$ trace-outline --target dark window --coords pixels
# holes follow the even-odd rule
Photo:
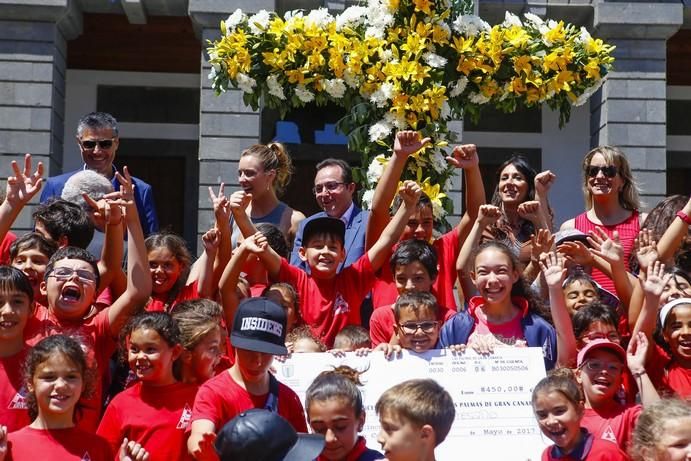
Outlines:
[[[691,178],[691,151],[687,152],[675,151],[671,151],[667,153],[667,195],[681,194],[688,195],[689,191],[689,178]]]
[[[691,100],[667,100],[667,112],[666,116],[667,122],[667,135],[691,135],[691,126],[689,122],[688,116],[691,111]]]
[[[198,88],[182,88],[98,85],[97,110],[108,112],[114,115],[119,122],[158,123],[176,123],[199,124],[200,94]]]
[[[522,109],[510,114],[506,114],[494,108],[488,107],[483,109],[479,123],[477,125],[468,119],[464,120],[464,130],[469,131],[490,132],[494,131],[505,132],[528,133],[539,133],[542,131],[541,110],[537,108],[533,109]]]

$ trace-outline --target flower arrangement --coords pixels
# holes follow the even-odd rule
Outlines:
[[[288,13],[283,17],[264,10],[249,16],[238,9],[221,23],[221,38],[209,43],[208,52],[212,69],[209,77],[216,92],[224,92],[231,86],[242,90],[245,103],[258,110],[260,102],[285,114],[289,109],[313,103],[320,105],[334,103],[345,108],[348,114],[337,125],[348,137],[350,149],[361,153],[363,168],[356,176],[362,187],[364,207],[370,206],[374,189],[391,154],[390,150],[396,130],[413,129],[434,140],[431,146],[411,157],[402,178],[417,180],[435,205],[435,217],[440,218],[452,210],[451,200],[446,195],[453,172],[444,161],[448,145],[456,139],[446,124],[451,120],[467,117],[477,121],[484,106],[491,105],[505,112],[512,112],[521,107],[536,107],[544,103],[559,111],[561,125],[568,121],[571,106],[582,104],[598,89],[613,63],[612,47],[593,37],[583,28],[526,14],[523,20],[507,11],[504,23],[491,26],[476,16],[465,14],[472,5],[468,0],[452,5],[449,0],[368,0],[367,6],[351,6],[335,17],[325,9]]]

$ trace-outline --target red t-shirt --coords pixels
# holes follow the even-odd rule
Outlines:
[[[115,454],[124,438],[135,441],[143,446],[149,452],[149,461],[186,460],[193,460],[186,447],[187,436],[185,432],[190,422],[194,400],[198,387],[190,384],[177,383],[166,386],[147,386],[139,382],[115,396],[106,409],[96,433],[109,442],[112,450]]]
[[[177,303],[187,300],[199,298],[198,289],[198,282],[196,280],[190,284],[183,287],[171,304],[166,310],[166,302],[168,298],[168,293],[162,294],[151,293],[151,298],[145,309],[149,312],[171,312]]]
[[[25,398],[27,393],[24,383],[23,366],[26,355],[29,347],[25,347],[22,351],[12,356],[0,359],[0,425],[7,426],[8,432],[12,432],[26,426],[31,422],[28,412]]]
[[[596,438],[591,438],[590,446],[579,456],[575,456],[571,453],[565,456],[558,456],[553,452],[554,446],[547,447],[543,452],[541,459],[544,461],[627,461],[630,459],[626,453],[620,449],[615,444]]]
[[[10,254],[9,250],[11,245],[18,237],[13,233],[8,231],[3,239],[0,243],[0,265],[10,265]]]
[[[691,396],[691,370],[683,367],[674,362],[664,350],[659,345],[655,344],[652,356],[646,363],[646,369],[652,382],[657,390],[662,396],[674,394],[681,398],[686,398]]]
[[[234,381],[228,371],[220,374],[205,382],[199,389],[195,398],[191,422],[198,420],[211,420],[218,431],[226,423],[240,413],[248,409],[265,407],[268,394],[260,395],[251,395]],[[283,384],[279,382],[278,403],[278,414],[288,420],[297,432],[307,432],[307,428],[304,410],[299,398],[295,392]]]
[[[394,333],[395,321],[394,306],[391,305],[384,308],[375,309],[370,318],[370,336],[373,348],[382,343],[388,343],[391,339]],[[439,320],[445,322],[452,317],[457,311],[440,306],[440,313]]]
[[[456,260],[460,251],[460,242],[458,229],[454,228],[432,243],[438,259],[438,275],[432,286],[432,290],[440,304],[457,310],[457,305],[454,289],[457,278],[455,267]],[[397,300],[398,294],[390,266],[387,262],[377,274],[377,279],[372,290],[372,300],[374,309],[393,304]]]
[[[45,461],[113,461],[114,456],[108,443],[102,438],[92,432],[88,432],[75,427],[65,429],[43,430],[26,427],[8,435],[9,447],[9,461],[34,461],[38,460]]]
[[[628,450],[631,440],[634,427],[642,409],[642,405],[636,405],[622,406],[613,402],[608,408],[596,410],[592,409],[585,409],[584,415],[580,425],[585,428],[597,439],[602,439],[615,443],[624,451]]]
[[[82,321],[66,321],[58,319],[48,308],[37,304],[33,315],[29,320],[24,332],[26,341],[30,346],[34,346],[43,338],[57,334],[63,334],[79,339],[82,343],[86,352],[88,365],[92,370],[96,378],[94,382],[94,391],[91,396],[80,399],[81,412],[77,411],[77,425],[82,429],[88,432],[96,432],[101,414],[103,389],[108,387],[109,379],[109,360],[117,348],[117,343],[112,335],[108,315],[109,307]]]
[[[289,264],[286,260],[282,258],[279,276],[279,281],[289,283],[295,287],[301,302],[301,314],[305,324],[309,325],[313,332],[327,347],[331,348],[337,333],[347,325],[360,325],[360,306],[373,285],[375,275],[366,253],[354,263],[345,268],[332,279],[315,279],[300,269]]]

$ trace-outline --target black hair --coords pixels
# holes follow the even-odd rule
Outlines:
[[[434,247],[427,242],[415,239],[410,239],[401,242],[394,252],[390,260],[391,274],[395,274],[396,267],[409,265],[414,262],[420,262],[426,270],[430,278],[433,280],[438,276],[438,259]]]
[[[67,237],[68,245],[86,249],[93,238],[94,232],[94,225],[92,220],[86,212],[77,204],[60,199],[55,199],[39,205],[31,215],[35,222],[40,222],[53,240],[57,243],[62,236]]]
[[[85,128],[94,129],[112,129],[114,137],[118,137],[118,124],[116,119],[111,114],[104,112],[92,112],[82,117],[78,122],[77,129],[77,135],[81,136]]]
[[[423,307],[431,311],[435,318],[438,318],[440,309],[435,296],[428,292],[407,292],[400,295],[395,302],[394,309],[395,319],[397,323],[400,319],[401,310],[408,308],[412,309],[416,313]]]
[[[559,368],[550,371],[546,377],[540,380],[533,390],[531,400],[534,407],[539,395],[543,393],[548,394],[552,392],[559,392],[578,409],[585,400],[581,386],[578,383],[572,370],[567,368]]]
[[[353,183],[353,177],[351,168],[349,164],[345,161],[341,159],[332,158],[328,158],[323,160],[316,165],[316,172],[326,167],[332,166],[336,166],[340,168],[342,172],[342,180],[346,185]]]
[[[268,245],[280,256],[287,259],[290,252],[287,240],[285,234],[276,226],[270,223],[259,223],[254,227],[266,237]]]
[[[15,259],[21,251],[32,249],[35,249],[44,254],[49,260],[53,254],[57,251],[58,247],[56,243],[47,239],[39,233],[35,232],[31,232],[21,236],[11,244],[9,251],[11,261]]]
[[[34,295],[31,283],[26,275],[20,270],[11,266],[2,265],[0,268],[0,292],[10,293],[15,291],[26,294],[29,300],[30,305],[32,305]]]
[[[163,312],[145,312],[132,317],[120,333],[120,341],[122,356],[125,363],[127,363],[127,338],[135,331],[141,329],[150,329],[156,331],[161,338],[172,348],[176,345],[181,344],[181,332],[175,320],[169,313]],[[177,380],[181,380],[181,366],[179,358],[173,364],[173,375]]]
[[[66,259],[73,259],[85,261],[91,266],[96,278],[96,288],[100,287],[100,275],[96,261],[88,251],[84,249],[72,246],[66,246],[58,249],[53,255],[48,262],[44,276],[45,281],[53,270],[56,262]]]
[[[420,196],[416,205],[418,210],[425,208],[429,208],[433,210],[433,206],[430,198],[423,192]],[[391,215],[395,214],[403,203],[401,196],[397,194],[394,198],[391,209]]]
[[[602,302],[596,300],[583,306],[573,315],[572,320],[574,334],[577,340],[594,322],[600,322],[611,325],[617,330],[619,320],[619,316],[614,308]]]
[[[78,368],[83,380],[82,396],[89,396],[92,391],[92,385],[93,379],[92,372],[88,367],[85,353],[80,342],[74,338],[64,335],[59,334],[49,336],[38,342],[34,347],[30,349],[24,364],[24,375],[26,383],[33,385],[33,378],[38,367],[49,359],[53,354],[58,353],[62,354],[74,364]],[[26,401],[30,417],[33,421],[38,415],[38,409],[35,392],[27,392]],[[75,415],[80,411],[79,403],[77,405]]]
[[[182,269],[180,275],[168,293],[165,304],[167,310],[169,310],[180,292],[185,286],[192,263],[192,256],[187,246],[187,242],[179,235],[171,232],[163,232],[150,235],[145,239],[145,245],[148,259],[148,253],[158,248],[166,248],[180,264]]]

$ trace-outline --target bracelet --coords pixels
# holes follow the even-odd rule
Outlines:
[[[691,219],[687,214],[680,210],[676,214],[676,216],[683,220],[686,224],[691,225]]]
[[[632,373],[632,376],[637,379],[646,374],[647,374],[647,371],[645,370],[642,371],[637,373]]]

